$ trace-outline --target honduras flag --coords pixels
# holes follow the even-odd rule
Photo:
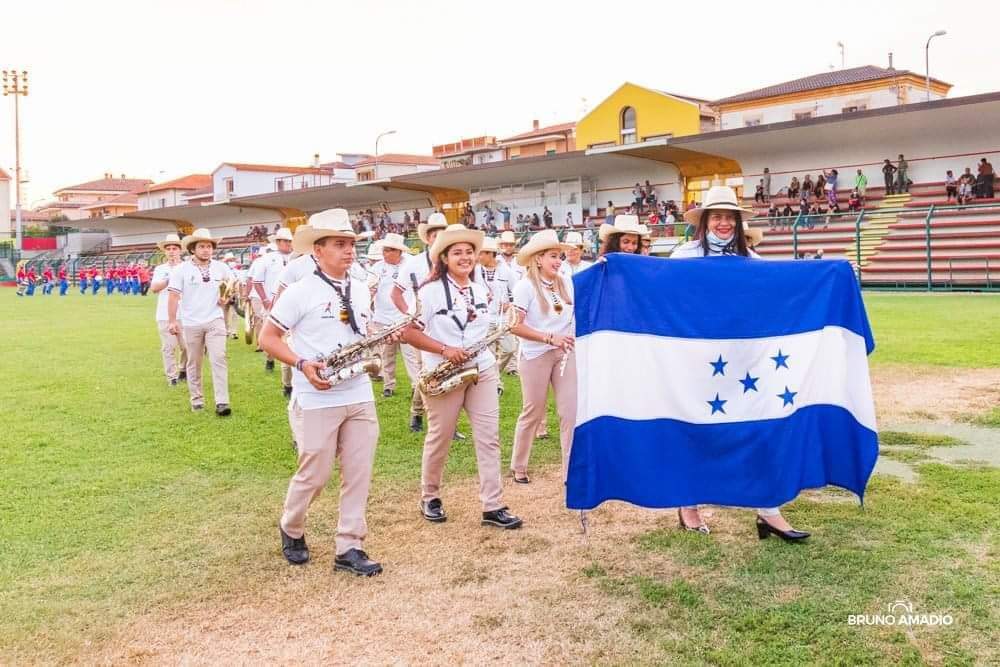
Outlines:
[[[802,489],[836,485],[862,496],[879,452],[867,356],[875,347],[853,267],[845,261],[765,261],[730,256],[671,260],[612,253],[606,260],[574,276],[577,339],[578,411],[567,482],[567,507],[588,510],[613,498],[656,509],[702,503],[749,507],[772,507],[793,500]]]

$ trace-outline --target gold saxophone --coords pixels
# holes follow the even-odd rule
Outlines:
[[[477,366],[466,367],[462,364],[456,364],[446,359],[436,367],[421,373],[418,383],[418,389],[426,396],[439,396],[469,384],[474,384],[478,382],[479,371]],[[505,322],[488,335],[484,339],[465,350],[471,360],[481,351],[507,335],[517,322],[515,309],[511,308]]]
[[[219,287],[219,298],[222,303],[230,303],[235,295],[237,283],[236,278],[220,282]]]
[[[375,353],[378,347],[396,333],[412,325],[418,319],[419,313],[415,313],[405,316],[401,321],[340,349],[328,356],[321,357],[318,361],[322,362],[326,367],[319,372],[320,377],[328,381],[334,386],[365,373],[377,376],[381,371],[382,366],[381,357]]]

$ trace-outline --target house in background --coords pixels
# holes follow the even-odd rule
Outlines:
[[[147,210],[185,205],[189,203],[187,198],[190,193],[210,188],[212,183],[212,176],[208,174],[191,174],[180,178],[160,183],[150,185],[136,193],[138,205],[138,210]]]
[[[218,202],[238,197],[334,184],[336,170],[317,166],[304,167],[226,162],[217,167],[212,173],[213,201]]]
[[[533,157],[568,152],[576,149],[576,123],[570,122],[541,127],[538,120],[534,120],[532,124],[532,130],[502,139],[497,143],[504,152],[504,159],[514,159],[522,157]]]
[[[505,151],[497,142],[496,138],[491,136],[481,136],[468,139],[461,139],[455,142],[432,146],[432,156],[441,163],[442,168],[449,168],[485,164],[506,159]]]
[[[63,216],[72,221],[91,217],[90,210],[85,210],[85,207],[119,197],[124,194],[137,192],[153,182],[149,180],[128,178],[124,175],[116,179],[111,173],[105,173],[103,178],[60,189],[54,192],[55,199],[37,208],[36,211],[51,219]]]
[[[81,207],[79,210],[84,213],[83,218],[104,218],[124,215],[136,211],[139,207],[137,194],[131,192],[127,192],[114,197]]]
[[[433,156],[392,153],[388,153],[377,156],[371,156],[354,164],[356,180],[360,182],[380,179],[414,173],[437,170],[441,168],[440,162]]]
[[[677,137],[702,133],[716,129],[716,116],[708,101],[649,88],[626,82],[582,118],[577,124],[576,130],[577,144],[582,148],[587,148],[634,144],[653,139]]]

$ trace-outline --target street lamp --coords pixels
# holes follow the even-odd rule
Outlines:
[[[22,182],[20,154],[19,127],[19,97],[28,95],[28,73],[25,69],[21,71],[13,70],[2,70],[3,96],[13,95],[15,110],[15,151],[16,213],[15,217],[16,225],[15,249],[22,250],[21,189]],[[5,222],[9,229],[9,220]]]
[[[926,86],[926,101],[930,101],[930,88],[929,65],[929,47],[931,40],[935,37],[947,35],[945,30],[939,30],[930,35],[925,46],[925,68],[926,78],[925,82]]]
[[[378,168],[379,146],[379,141],[385,136],[395,134],[397,130],[392,130],[383,132],[377,136],[375,144],[375,159],[374,180],[378,180]]]
[[[845,45],[841,40],[836,43],[840,50],[841,58],[841,68],[844,69],[845,67]]]

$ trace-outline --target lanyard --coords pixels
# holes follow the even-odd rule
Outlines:
[[[449,285],[451,281],[447,275],[442,278],[446,302],[447,310],[439,311],[438,314],[450,314],[450,317],[463,333],[469,324],[476,319],[476,308],[485,306],[485,304],[478,304],[474,303],[474,294],[472,294],[472,284],[467,288],[470,292],[472,303],[466,299],[460,287],[460,295],[465,303],[467,316],[465,324],[460,321],[456,315],[451,312],[453,308],[453,302]]]
[[[338,285],[326,276],[318,267],[314,274],[336,291],[341,302],[341,321],[349,324],[354,333],[359,335],[361,333],[356,321],[350,294],[351,288],[350,277],[346,281],[346,292]]]

